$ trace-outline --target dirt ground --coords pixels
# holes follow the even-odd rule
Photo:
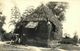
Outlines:
[[[80,51],[80,47],[78,46],[71,45],[69,44],[70,45],[66,44],[62,44],[60,47],[54,48],[50,49],[52,48],[45,48],[32,46],[28,46],[24,45],[26,46],[22,45],[13,45],[7,44],[4,42],[0,42],[0,51]]]

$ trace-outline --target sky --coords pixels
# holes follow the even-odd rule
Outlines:
[[[79,37],[80,39],[80,22],[79,24],[80,20],[80,0],[0,0],[0,8],[2,8],[3,12],[3,13],[6,17],[6,21],[5,19],[6,24],[2,27],[8,32],[13,29],[14,29],[14,26],[10,26],[9,28],[9,23],[10,19],[11,15],[10,17],[10,12],[11,10],[10,9],[16,5],[20,10],[21,13],[24,12],[25,9],[31,7],[29,6],[33,6],[35,8],[41,4],[42,3],[46,4],[47,3],[51,1],[55,1],[62,2],[60,1],[64,2],[68,2],[69,3],[68,8],[66,11],[65,16],[66,16],[65,19],[66,19],[63,23],[63,34],[66,33],[68,33],[72,38],[75,32],[77,32],[77,34]]]

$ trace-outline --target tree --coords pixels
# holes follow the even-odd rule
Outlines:
[[[6,31],[2,28],[5,23],[5,17],[2,13],[1,11],[0,13],[0,37],[1,39],[0,40],[2,40],[3,36],[2,36],[5,32]]]
[[[22,16],[26,16],[32,14],[30,13],[34,12],[35,9],[31,6],[32,7],[30,7],[26,9],[25,10],[22,15]]]
[[[74,34],[73,40],[74,44],[77,44],[78,42],[78,36],[76,31]]]
[[[21,17],[20,11],[19,11],[18,7],[15,6],[15,7],[11,9],[11,19],[10,23],[14,25],[18,22],[20,21]]]
[[[61,21],[64,20],[65,16],[65,14],[64,16],[68,3],[64,2],[49,2],[47,5],[52,11],[55,16]]]
[[[26,17],[32,14],[35,10],[32,6],[30,7],[29,7],[26,9],[25,10],[23,13],[21,19],[22,17],[21,21],[24,21],[22,20],[26,19]]]
[[[4,33],[4,31],[2,27],[5,23],[5,17],[2,13],[1,11],[0,14],[0,33]]]
[[[15,26],[21,19],[21,14],[17,6],[14,6],[11,10],[11,19],[10,17],[11,21],[9,23],[11,24],[8,26],[14,26],[15,28]],[[12,32],[14,31],[13,29]]]

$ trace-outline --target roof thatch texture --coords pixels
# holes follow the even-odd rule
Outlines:
[[[59,21],[55,15],[53,15],[52,11],[46,6],[42,4],[42,5],[37,8],[34,12],[27,16],[26,15],[26,19],[23,20],[28,21],[47,21],[48,20],[52,22],[57,28],[61,28],[62,26],[61,22]]]

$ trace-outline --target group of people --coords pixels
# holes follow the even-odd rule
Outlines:
[[[26,35],[24,33],[23,36],[21,36],[18,34],[13,34],[11,38],[11,42],[17,44],[25,44],[24,40],[25,42],[25,39]]]

